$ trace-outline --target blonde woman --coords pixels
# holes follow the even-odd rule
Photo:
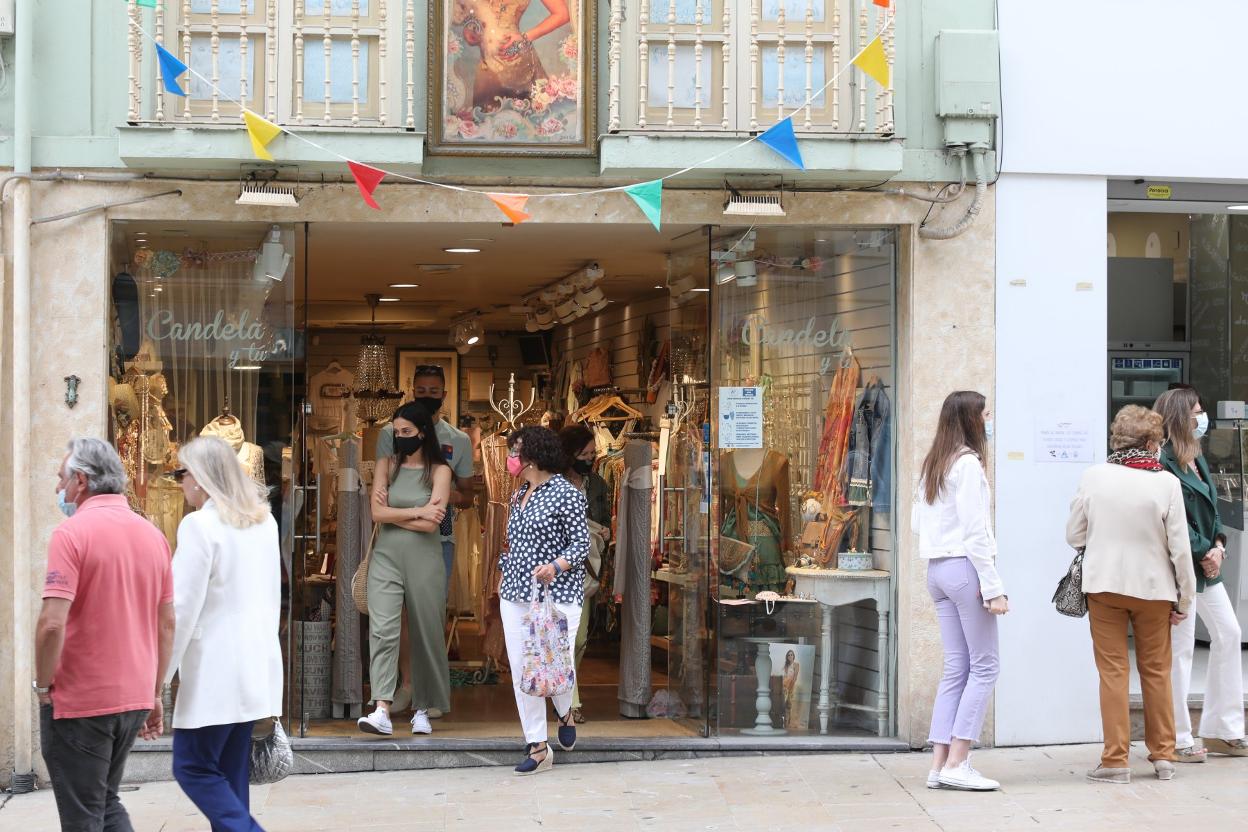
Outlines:
[[[180,469],[173,472],[194,512],[184,518],[179,527],[173,564],[176,628],[169,678],[177,671],[181,680],[174,712],[173,767],[174,778],[215,829],[261,829],[249,813],[249,750],[254,721],[282,714],[283,669],[279,637],[281,576],[278,529],[269,507],[267,489],[247,476],[230,446],[218,438],[198,438],[179,449]]]
[[[1155,409],[1164,421],[1166,440],[1160,463],[1179,479],[1182,489],[1196,585],[1195,611],[1210,633],[1211,646],[1200,728],[1203,747],[1196,746],[1192,730],[1188,700],[1196,635],[1193,615],[1175,626],[1172,636],[1173,661],[1171,681],[1175,716],[1177,759],[1181,762],[1204,763],[1207,751],[1234,756],[1248,756],[1248,742],[1245,738],[1241,630],[1235,609],[1222,582],[1221,569],[1227,552],[1218,514],[1218,490],[1200,448],[1200,438],[1207,432],[1209,421],[1196,390],[1189,387],[1169,391],[1156,400]]]
[[[1106,463],[1089,467],[1083,474],[1067,525],[1067,543],[1084,551],[1082,589],[1086,593],[1094,656],[1100,679],[1100,704],[1104,741],[1100,766],[1086,774],[1092,783],[1130,784],[1129,629],[1134,638],[1135,656],[1142,687],[1146,746],[1158,780],[1172,780],[1175,770],[1175,725],[1171,697],[1171,626],[1183,623],[1195,596],[1196,586],[1180,482],[1159,463],[1163,436],[1161,416],[1145,407],[1129,405],[1118,412],[1111,427],[1111,453]]]

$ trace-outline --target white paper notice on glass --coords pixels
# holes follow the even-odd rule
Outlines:
[[[1095,455],[1092,433],[1088,422],[1081,420],[1070,420],[1058,418],[1051,418],[1037,422],[1036,435],[1036,461],[1046,463],[1093,463]]]
[[[723,449],[760,449],[764,447],[763,438],[763,389],[759,387],[721,387],[719,393],[719,447]]]

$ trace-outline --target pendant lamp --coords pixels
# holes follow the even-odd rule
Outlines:
[[[390,351],[385,345],[385,338],[377,333],[376,322],[376,310],[381,296],[377,294],[366,294],[365,298],[371,309],[371,332],[362,338],[357,361],[354,390],[357,418],[368,423],[388,421],[404,394],[395,385]]]

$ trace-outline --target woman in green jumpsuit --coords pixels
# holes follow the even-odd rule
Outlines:
[[[387,735],[394,733],[389,713],[397,685],[401,618],[406,605],[411,643],[413,734],[432,733],[427,711],[431,708],[450,710],[449,666],[443,640],[445,569],[438,525],[446,512],[451,486],[451,470],[444,459],[431,416],[420,404],[408,403],[393,416],[395,456],[386,505],[373,504],[373,521],[380,525],[368,568],[368,604],[370,624],[370,681],[377,710],[357,721],[364,733]]]

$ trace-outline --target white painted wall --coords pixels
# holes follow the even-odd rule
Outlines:
[[[1013,611],[1001,621],[1002,670],[996,694],[996,744],[1005,745],[1087,742],[1100,739],[1097,676],[1093,662],[1087,621],[1064,618],[1055,612],[1049,598],[1073,555],[1063,539],[1068,507],[1085,465],[1038,463],[1034,439],[1036,427],[1051,416],[1086,420],[1096,440],[1097,461],[1103,461],[1106,430],[1106,185],[1105,178],[1004,174],[997,184],[997,266],[996,279],[997,387],[995,400],[996,518],[1000,569]]]
[[[1181,4],[1168,0],[999,0],[1005,140],[1003,144],[1005,169],[1012,172],[1085,174],[1094,176],[1187,178],[1213,180],[1248,179],[1248,157],[1238,140],[1248,134],[1248,110],[1242,94],[1244,36],[1248,29],[1248,4],[1240,0],[1206,0]]]

